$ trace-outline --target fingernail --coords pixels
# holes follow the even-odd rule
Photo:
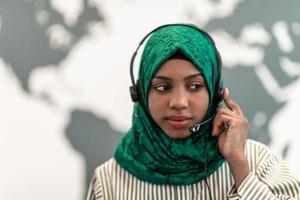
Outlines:
[[[229,89],[227,88],[225,88],[225,92],[226,92],[228,96],[229,94]]]

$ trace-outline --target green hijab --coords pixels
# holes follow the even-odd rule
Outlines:
[[[132,119],[132,127],[124,136],[120,141],[116,149],[114,156],[119,165],[137,178],[141,180],[156,184],[186,185],[195,183],[207,177],[215,171],[225,161],[219,151],[217,140],[211,136],[212,126],[212,122],[202,125],[197,135],[192,135],[182,139],[174,139],[169,137],[153,120],[150,115],[148,105],[148,95],[152,78],[162,64],[172,56],[175,52],[180,51],[203,73],[209,93],[209,107],[204,119],[205,120],[214,115],[218,106],[218,102],[213,102],[213,96],[218,76],[218,69],[215,49],[209,38],[204,34],[191,27],[182,25],[171,25],[159,29],[152,34],[146,44],[141,58],[139,75],[140,85],[140,89],[143,103],[139,102],[135,103]]]

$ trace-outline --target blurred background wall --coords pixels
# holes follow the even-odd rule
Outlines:
[[[94,168],[112,156],[115,144],[124,132],[130,127],[132,106],[128,90],[130,84],[129,71],[129,62],[132,54],[141,38],[150,30],[161,24],[179,22],[191,22],[206,30],[214,37],[223,59],[223,73],[226,87],[229,87],[233,97],[241,106],[250,123],[250,138],[263,142],[286,159],[294,174],[300,178],[299,159],[297,155],[300,149],[299,117],[300,105],[300,15],[298,10],[300,1],[292,0],[121,0],[0,0],[0,199],[19,200],[63,200],[70,199],[79,200],[84,198]]]

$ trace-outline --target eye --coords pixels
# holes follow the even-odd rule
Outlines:
[[[164,92],[170,89],[170,86],[166,84],[161,84],[154,86],[154,88],[155,90],[160,92]]]
[[[204,87],[202,84],[198,83],[193,83],[189,85],[188,88],[189,89],[193,91],[197,91],[201,89],[203,87]]]

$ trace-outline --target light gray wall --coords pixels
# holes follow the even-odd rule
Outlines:
[[[0,0],[0,140],[1,163],[0,170],[0,199],[82,199],[85,194],[93,169],[111,157],[118,139],[130,126],[132,104],[128,93],[129,79],[129,59],[140,39],[151,29],[164,23],[175,22],[192,22],[210,32],[215,39],[223,58],[223,74],[225,82],[235,100],[239,102],[250,123],[250,138],[261,141],[286,158],[292,170],[300,177],[296,156],[299,151],[300,137],[297,130],[297,120],[300,101],[300,84],[299,80],[300,70],[299,50],[300,30],[299,1],[293,0],[283,1],[279,0],[209,1],[152,1],[91,1],[95,3],[77,0],[78,9],[71,8],[68,4],[57,1],[36,0],[38,1]]]

